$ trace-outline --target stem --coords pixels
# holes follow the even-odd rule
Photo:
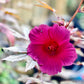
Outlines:
[[[81,0],[81,1],[76,11],[70,20],[68,24],[65,25],[66,29],[68,27],[70,23],[74,18],[78,12],[80,7],[81,7],[82,4],[84,0]]]

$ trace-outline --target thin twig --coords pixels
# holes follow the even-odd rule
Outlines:
[[[81,1],[76,11],[70,20],[68,24],[67,23],[65,27],[67,28],[72,20],[73,20],[77,13],[78,13],[79,9],[81,6],[84,0],[81,0]]]

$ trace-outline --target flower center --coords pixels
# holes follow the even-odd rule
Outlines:
[[[58,44],[54,41],[50,41],[44,45],[44,49],[50,56],[54,56],[56,53],[57,47],[58,49]]]

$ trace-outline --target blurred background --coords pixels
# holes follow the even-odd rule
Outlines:
[[[54,15],[53,14],[50,10],[35,6],[35,4],[39,4],[40,3],[36,0],[0,0],[0,79],[0,84],[25,84],[25,81],[29,81],[28,82],[27,84],[40,84],[31,79],[28,79],[28,77],[32,77],[40,79],[40,75],[41,75],[39,71],[35,68],[27,72],[25,72],[25,68],[26,62],[24,61],[17,62],[11,63],[12,62],[2,61],[1,59],[12,53],[10,52],[3,52],[5,51],[1,48],[3,47],[7,47],[17,45],[17,46],[24,45],[25,43],[25,41],[21,39],[19,39],[13,36],[8,28],[9,27],[13,29],[22,34],[22,29],[26,27],[27,28],[30,30],[31,29],[35,26],[37,26],[41,24],[46,24],[50,26],[54,25],[53,24],[52,21],[57,21],[59,17],[63,18],[66,22],[69,21],[72,16],[76,10],[81,0],[44,0],[44,2],[45,2],[53,8],[56,9],[56,16]],[[71,66],[63,67],[63,68],[62,72],[54,76],[50,76],[45,74],[43,74],[43,80],[47,81],[48,83],[50,80],[51,84],[84,84],[84,66],[82,65],[73,65]],[[74,28],[78,28],[77,36],[76,34],[75,36],[79,38],[81,33],[82,34],[84,35],[84,8],[82,13],[79,12],[74,19],[71,25]],[[74,39],[71,39],[71,44],[72,42],[76,49],[78,54],[78,58],[76,61],[76,62],[78,61],[83,62],[84,60],[84,41],[83,39],[82,44],[77,44]],[[82,8],[84,5],[84,4],[81,6]]]

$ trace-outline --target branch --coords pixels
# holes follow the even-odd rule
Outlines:
[[[68,27],[70,23],[74,18],[78,12],[80,7],[81,7],[82,4],[84,0],[81,0],[81,1],[76,11],[70,20],[68,24],[65,25],[66,29]]]

